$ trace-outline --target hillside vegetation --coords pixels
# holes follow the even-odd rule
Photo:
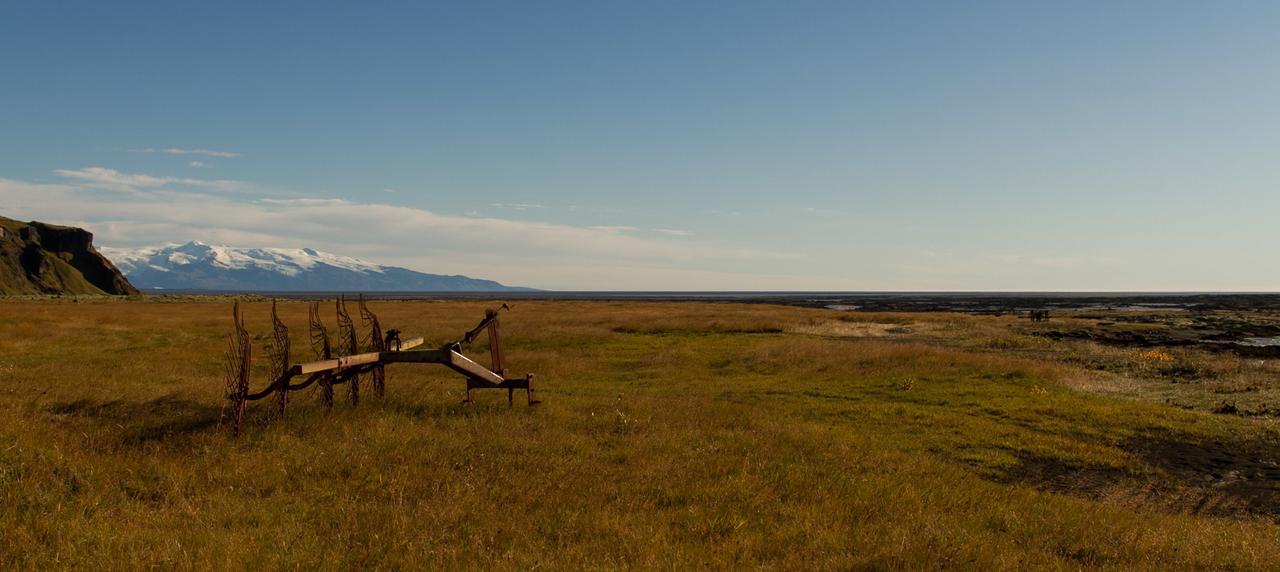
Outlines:
[[[98,253],[92,244],[93,235],[84,229],[35,222],[27,223],[0,217],[0,296],[25,295],[134,295],[139,293],[110,261]]]
[[[1108,349],[1108,359],[1132,361],[1131,373],[1099,372],[1089,366],[1089,347],[1029,336],[1017,319],[940,314],[853,314],[778,306],[677,303],[521,302],[504,319],[507,361],[516,373],[537,372],[542,406],[508,405],[505,393],[479,391],[477,405],[461,406],[463,382],[442,367],[400,364],[389,369],[387,395],[325,412],[313,397],[300,396],[284,420],[265,424],[266,403],[253,403],[244,436],[234,441],[221,425],[221,355],[230,325],[230,301],[146,301],[0,301],[0,568],[456,568],[882,568],[1073,569],[1090,566],[1132,569],[1269,568],[1280,562],[1280,473],[1275,422],[1180,408],[1123,388],[1164,382],[1142,378],[1143,356]],[[489,303],[388,302],[371,303],[385,326],[438,343],[471,328]],[[307,348],[305,303],[281,302],[282,317],[292,327],[295,356]],[[265,344],[270,304],[246,304],[248,328]]]

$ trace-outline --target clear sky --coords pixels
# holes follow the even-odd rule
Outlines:
[[[123,247],[195,240],[238,246],[311,247],[429,272],[458,273],[548,289],[697,290],[1279,290],[1280,242],[1280,2],[456,2],[93,2],[11,1],[0,4],[0,215],[86,226],[102,245]]]

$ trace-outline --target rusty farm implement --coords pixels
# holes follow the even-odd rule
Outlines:
[[[352,406],[358,405],[363,382],[368,382],[375,396],[381,397],[385,393],[386,366],[396,363],[440,364],[462,374],[467,382],[464,403],[473,403],[474,389],[496,388],[508,390],[508,404],[513,403],[515,389],[525,389],[529,405],[537,404],[533,373],[517,378],[508,378],[503,359],[499,315],[508,305],[488,310],[478,325],[457,340],[448,342],[437,348],[421,348],[425,340],[420,337],[402,339],[398,329],[383,330],[378,318],[361,298],[358,303],[359,318],[367,333],[361,337],[342,297],[336,301],[337,333],[333,335],[320,318],[320,302],[311,302],[309,310],[309,339],[315,361],[292,363],[289,328],[280,320],[274,301],[271,314],[273,330],[265,348],[270,382],[260,390],[252,391],[250,382],[253,348],[238,302],[233,307],[233,332],[230,336],[225,363],[226,396],[230,403],[229,418],[233,433],[238,436],[249,401],[270,400],[272,417],[283,417],[292,393],[315,387],[323,404],[332,409],[336,388],[344,387],[347,399]],[[482,335],[487,334],[491,366],[486,367],[465,356],[462,350]]]

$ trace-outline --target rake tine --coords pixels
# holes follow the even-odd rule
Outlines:
[[[339,296],[336,303],[337,317],[339,332],[339,342],[338,353],[342,356],[353,355],[359,351],[357,332],[345,305],[345,297]],[[353,374],[348,385],[348,398],[353,407],[358,405],[359,399],[359,386],[360,378],[359,374]]]
[[[362,322],[368,329],[369,333],[364,345],[367,351],[373,351],[380,352],[387,351],[386,342],[383,337],[383,332],[378,318],[367,306],[362,294],[358,303]],[[383,397],[385,392],[385,366],[380,362],[372,368],[370,375],[373,383],[374,392],[377,397]]]
[[[271,316],[273,327],[273,337],[268,348],[268,352],[271,368],[271,380],[279,380],[284,377],[290,365],[290,357],[291,343],[287,326],[278,318],[277,305],[273,300]],[[288,390],[287,383],[281,383],[277,390],[275,414],[280,418],[284,417],[288,399]]]
[[[309,309],[309,329],[311,345],[317,359],[331,359],[333,354],[329,334],[327,329],[321,320],[320,315],[319,302],[313,302]],[[325,373],[316,381],[319,385],[321,400],[328,409],[332,409],[334,396],[333,383],[333,378],[331,374]]]
[[[228,336],[228,347],[224,363],[225,377],[225,392],[227,399],[231,401],[231,420],[233,435],[238,437],[246,408],[251,360],[252,346],[248,334],[243,325],[243,317],[237,300],[233,306],[233,333]]]

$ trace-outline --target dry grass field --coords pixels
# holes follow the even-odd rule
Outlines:
[[[1212,414],[1213,393],[1238,381],[1262,392],[1277,390],[1276,364],[1189,353],[1165,356],[1037,337],[1026,320],[946,314],[860,314],[779,306],[682,303],[520,302],[504,320],[507,360],[515,373],[537,372],[542,405],[508,407],[505,393],[479,391],[476,405],[463,406],[461,378],[439,366],[392,365],[386,395],[326,413],[311,394],[300,394],[285,420],[265,424],[266,402],[252,403],[246,433],[235,441],[218,422],[223,408],[221,358],[230,324],[229,300],[0,300],[0,568],[187,569],[695,568],[872,569],[881,568],[1072,569],[1087,567],[1165,570],[1187,568],[1273,569],[1280,565],[1280,438],[1274,418]],[[475,302],[379,301],[371,304],[386,326],[442,343],[474,325],[488,304]],[[306,348],[306,305],[281,302],[299,356]],[[259,353],[269,331],[269,303],[254,302],[244,308]],[[1174,359],[1204,370],[1196,382],[1160,376]]]

